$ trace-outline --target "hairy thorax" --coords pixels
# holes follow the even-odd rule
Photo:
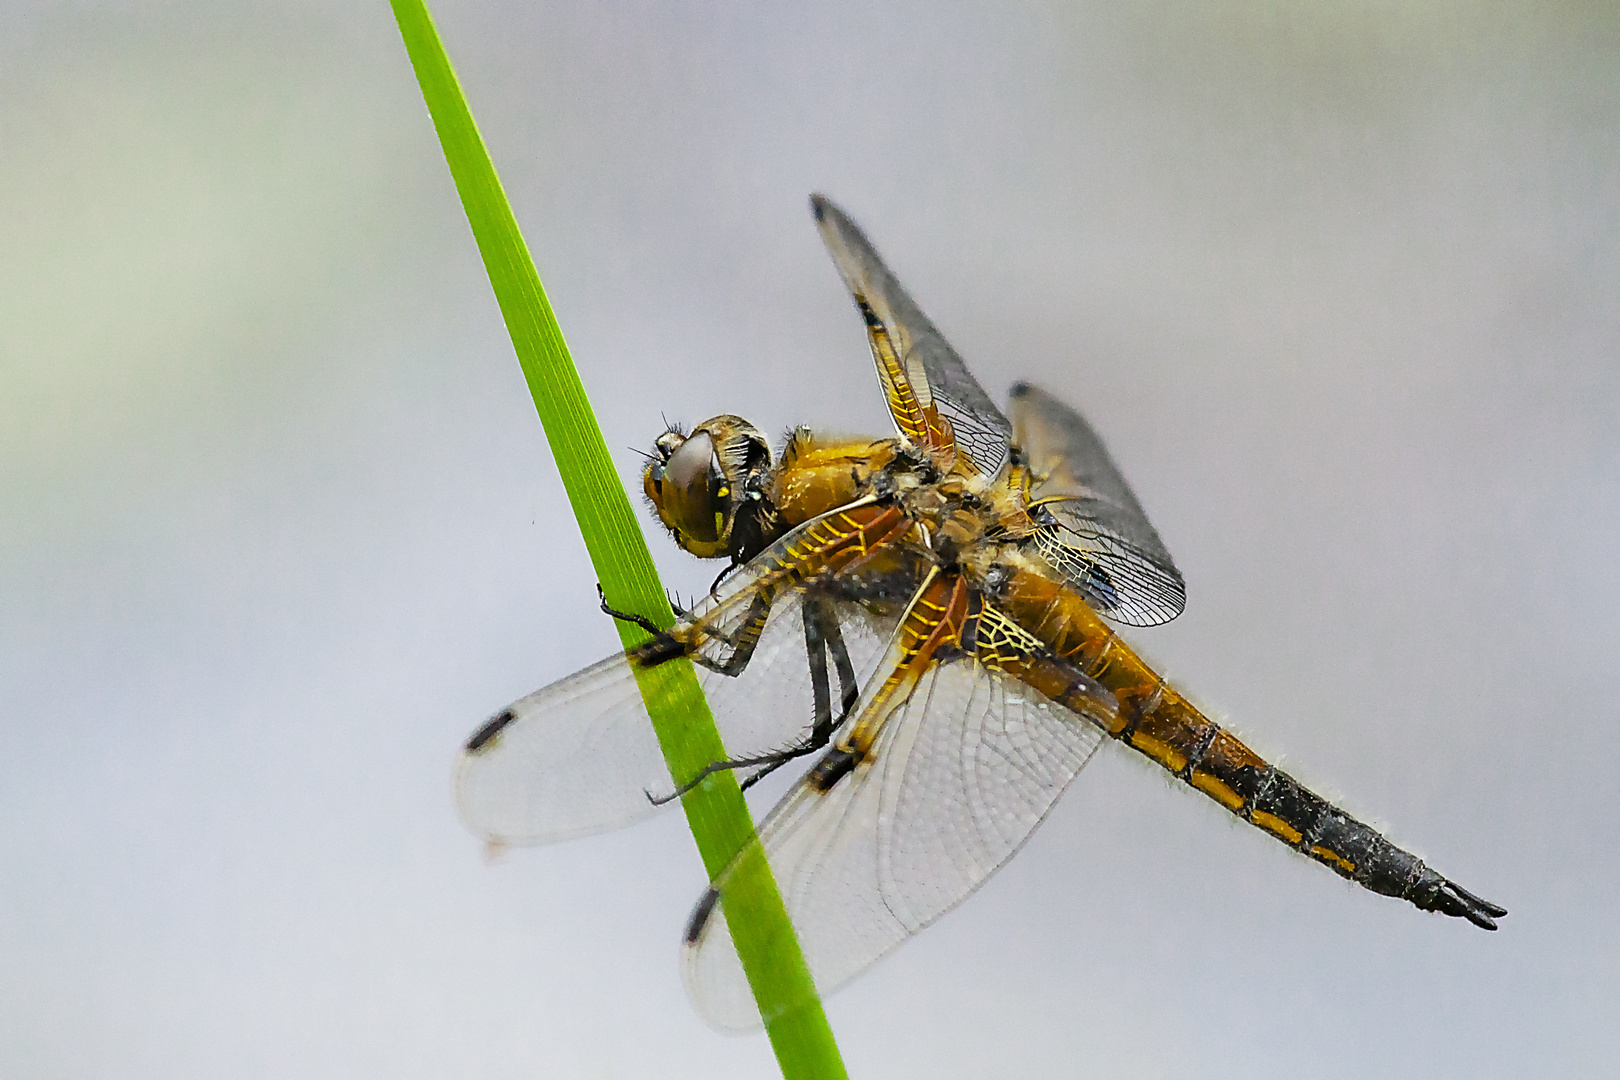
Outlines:
[[[893,439],[826,439],[802,427],[791,434],[769,484],[769,497],[784,527],[793,527],[864,498],[877,498],[897,504],[916,527],[908,545],[937,566],[959,570],[974,584],[992,584],[1002,576],[995,568],[1016,559],[1018,544],[1036,528],[1027,511],[1024,475],[1019,469],[999,481],[979,475],[941,474],[931,461]]]

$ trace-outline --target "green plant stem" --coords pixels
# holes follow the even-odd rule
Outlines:
[[[391,0],[401,33],[598,578],[612,607],[641,614],[662,628],[675,619],[535,268],[425,4],[418,0]],[[782,1070],[789,1080],[842,1077],[846,1074],[779,893],[763,856],[742,859],[726,892],[726,920]],[[690,663],[681,659],[637,674],[671,776],[678,781],[727,756]],[[746,846],[759,855],[751,818],[733,772],[716,772],[682,798],[683,807],[709,877],[715,879]],[[618,630],[627,649],[646,639],[645,631],[620,621]]]

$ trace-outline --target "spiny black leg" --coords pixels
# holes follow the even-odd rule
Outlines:
[[[662,805],[679,797],[716,772],[761,766],[760,770],[741,781],[741,788],[744,792],[789,761],[820,750],[827,745],[858,697],[853,669],[831,608],[825,598],[809,594],[803,600],[802,609],[807,661],[811,677],[814,716],[810,732],[804,741],[783,750],[755,757],[709,763],[697,776],[666,796],[646,795],[654,805]],[[842,691],[842,712],[837,718],[833,717],[826,654],[833,653]]]
[[[790,760],[819,750],[826,746],[844,717],[833,718],[826,655],[829,650],[829,641],[837,641],[839,673],[842,680],[846,667],[852,671],[834,618],[824,598],[808,593],[803,599],[801,611],[806,645],[806,656],[810,674],[813,702],[813,721],[809,734],[803,742],[777,755],[775,760],[763,763],[763,767],[742,782],[742,790],[746,791]],[[847,702],[844,711],[847,716]]]
[[[715,594],[718,588],[723,581],[744,564],[734,558],[728,565],[720,572],[711,584],[709,592],[711,595]]]
[[[841,634],[837,619],[830,603],[823,599],[819,603],[823,633],[828,651],[832,655],[839,678],[841,693],[841,710],[838,720],[839,725],[848,717],[859,698],[859,688],[853,666]]]
[[[826,639],[822,605],[812,595],[806,594],[802,604],[802,617],[813,698],[813,719],[811,730],[811,739],[830,737],[832,722],[831,699],[826,658]]]
[[[764,765],[763,771],[746,779],[741,786],[744,791],[765,775],[791,760],[821,749],[827,743],[809,740],[789,748],[755,757],[708,763],[693,779],[682,785],[669,795],[655,796],[649,790],[644,793],[652,805],[660,806],[679,798],[715,773]]]
[[[627,613],[616,610],[607,604],[602,586],[598,582],[599,606],[603,612],[618,620],[632,623],[654,635],[658,635],[664,632],[649,619],[640,615]]]
[[[723,663],[717,664],[707,660],[700,653],[692,658],[696,661],[724,676],[736,677],[745,670],[753,655],[770,613],[773,598],[771,594],[763,591],[754,596],[750,606],[749,614],[742,627],[727,640],[735,647],[732,653]]]
[[[808,741],[802,748],[797,748],[790,754],[785,754],[778,760],[764,766],[754,773],[745,778],[740,785],[741,791],[746,792],[756,784],[790,761],[819,749],[825,744],[817,744]]]
[[[804,618],[815,701],[815,722],[810,740],[822,746],[831,739],[833,733],[847,718],[859,695],[855,674],[831,602],[824,596],[807,597],[804,606]],[[831,655],[838,674],[840,689],[840,712],[835,718],[832,712],[830,690],[824,653]]]
[[[744,792],[782,766],[793,760],[815,753],[825,748],[831,740],[831,735],[836,728],[831,728],[825,734],[813,733],[801,743],[773,755],[773,760],[766,762],[756,762],[750,763],[764,765],[759,771],[746,778],[740,785]]]

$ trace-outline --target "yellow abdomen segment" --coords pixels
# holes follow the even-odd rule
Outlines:
[[[1016,571],[1001,602],[1009,614],[1062,658],[1098,681],[1115,695],[1121,707],[1107,727],[1110,735],[1137,750],[1229,810],[1340,874],[1380,891],[1399,895],[1404,882],[1382,881],[1389,852],[1403,855],[1372,831],[1301,786],[1204,715],[1133,652],[1073,591],[1033,571]]]

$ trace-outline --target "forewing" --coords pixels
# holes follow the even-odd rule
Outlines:
[[[1000,672],[966,659],[933,666],[880,732],[874,755],[825,793],[802,780],[767,817],[758,830],[817,987],[825,996],[960,903],[1017,851],[1096,749],[1101,728]],[[717,884],[722,903],[689,929],[683,973],[698,1010],[717,1028],[747,1030],[761,1024],[724,921],[725,874]]]
[[[853,296],[866,301],[897,346],[912,388],[924,406],[931,404],[952,424],[958,453],[965,455],[979,472],[994,477],[1006,461],[1012,425],[969,372],[964,362],[904,289],[857,226],[840,208],[819,194],[812,197],[812,210],[829,251]]]
[[[1156,625],[1176,618],[1185,606],[1185,587],[1179,570],[1098,436],[1079,414],[1034,386],[1019,383],[1010,394],[1015,441],[1038,480],[1031,493],[1037,519],[1045,523],[1032,539],[1032,546],[1101,613],[1118,622],[1134,626]]]
[[[456,770],[457,803],[463,820],[473,832],[492,842],[507,845],[539,844],[606,831],[636,822],[656,812],[647,794],[669,794],[673,786],[628,655],[620,652],[517,701],[497,715],[467,743]],[[803,618],[804,586],[781,589],[774,599],[752,658],[735,677],[698,663],[695,668],[728,754],[746,758],[791,746],[808,734],[815,717]],[[747,622],[759,589],[743,572],[741,586],[703,601],[677,627],[700,627],[698,653],[719,666],[734,650],[725,638]],[[883,652],[893,621],[846,600],[833,600],[843,639],[861,686]]]

